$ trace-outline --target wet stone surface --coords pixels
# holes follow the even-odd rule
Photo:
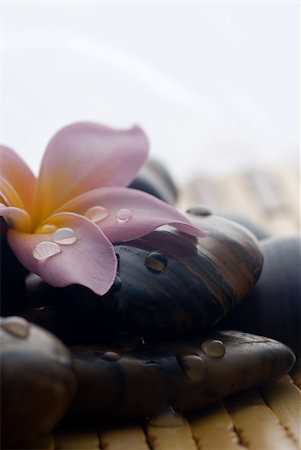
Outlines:
[[[137,342],[120,343],[116,347],[109,345],[70,347],[73,356],[78,380],[78,390],[69,412],[73,417],[106,418],[125,418],[152,417],[153,425],[162,426],[166,423],[176,423],[178,419],[172,412],[181,413],[194,410],[217,401],[234,393],[268,381],[289,371],[295,359],[290,349],[284,345],[270,339],[234,331],[210,332],[201,339],[169,341],[142,345]],[[225,348],[223,357],[212,357],[203,351],[202,346],[204,342],[222,342]],[[105,358],[104,354],[119,354],[119,358]]]
[[[41,329],[19,317],[0,318],[1,370],[0,378],[1,386],[1,448],[27,448],[38,438],[51,431],[64,414],[75,391],[76,381],[69,351],[58,339]]]
[[[211,215],[202,218],[195,222],[208,233],[206,237],[196,238],[166,227],[137,240],[114,246],[119,261],[117,277],[110,291],[101,298],[85,287],[75,285],[59,289],[48,286],[41,280],[29,275],[27,281],[27,287],[29,306],[21,315],[50,330],[69,345],[99,342],[114,339],[124,335],[135,337],[142,336],[147,340],[162,339],[170,339],[201,334],[229,312],[249,291],[259,277],[262,266],[262,257],[256,238],[241,226],[224,219]],[[46,311],[32,309],[38,306],[48,306]]]
[[[250,291],[241,304],[227,315],[216,327],[220,329],[235,329],[270,337],[278,340],[290,346],[297,356],[301,357],[301,336],[300,332],[301,316],[301,278],[300,274],[301,260],[301,243],[300,236],[293,236],[267,238],[261,241],[261,248],[264,258],[264,263],[262,273],[257,283]]]

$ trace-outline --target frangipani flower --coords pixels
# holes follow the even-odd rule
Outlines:
[[[47,146],[41,165],[39,175],[37,179],[22,159],[8,147],[0,146],[0,215],[8,218],[9,227],[8,238],[9,245],[21,263],[30,271],[39,275],[49,284],[60,287],[75,283],[85,285],[99,295],[105,294],[110,288],[116,276],[117,260],[112,243],[129,241],[149,233],[161,225],[169,224],[183,231],[196,236],[203,236],[203,232],[193,226],[188,219],[172,207],[146,193],[125,187],[131,182],[147,157],[148,149],[148,142],[142,130],[137,127],[127,130],[117,130],[91,123],[77,123],[64,128],[55,135]]]

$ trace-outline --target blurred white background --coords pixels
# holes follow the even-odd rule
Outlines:
[[[0,141],[16,149],[36,173],[48,139],[62,126],[78,120],[89,120],[126,128],[136,123],[143,127],[151,142],[151,155],[163,161],[180,184],[197,175],[226,173],[246,168],[265,165],[288,159],[297,160],[299,151],[299,37],[299,1],[254,1],[190,2],[186,1],[118,2],[17,2],[1,2],[1,100]]]

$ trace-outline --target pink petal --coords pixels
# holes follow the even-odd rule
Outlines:
[[[112,187],[107,188],[101,188],[84,194],[74,199],[63,206],[64,210],[72,211],[89,217],[93,220],[91,213],[98,207],[103,208],[108,214],[99,221],[94,220],[111,242],[123,242],[135,239],[149,233],[160,226],[165,225],[171,225],[182,231],[195,236],[203,236],[207,234],[191,224],[188,218],[183,215],[171,206],[160,200],[144,192],[128,188]],[[118,220],[118,215],[122,216],[123,213],[123,217],[129,216],[127,220]],[[128,214],[124,210],[124,209],[128,210]]]
[[[31,220],[29,215],[26,211],[19,208],[13,207],[7,207],[4,205],[0,204],[0,217],[5,217],[9,219],[10,225],[12,227],[17,230],[24,232],[29,232],[31,224]]]
[[[27,234],[10,229],[8,233],[8,240],[11,247],[17,257],[24,266],[29,270],[39,275],[48,283],[54,286],[60,287],[75,283],[83,285],[88,287],[96,293],[102,295],[108,291],[112,284],[115,278],[117,267],[117,261],[112,245],[99,229],[95,225],[85,218],[74,214],[67,214],[62,213],[52,217],[47,224],[56,226],[59,228],[70,228],[75,232],[76,240],[73,244],[57,244],[53,241],[54,237],[54,233],[42,234]],[[61,252],[51,256],[44,260],[39,260],[33,257],[34,248],[37,253],[37,246],[42,242],[47,242],[46,246],[52,246],[46,250],[53,252],[53,249]],[[45,244],[39,247],[38,253],[41,255],[42,250],[45,250]]]
[[[1,176],[0,177],[0,199],[1,203],[7,205],[7,206],[12,205],[18,208],[24,209],[24,204],[20,196],[13,186],[10,184],[8,180]]]
[[[61,130],[52,138],[45,152],[40,171],[38,193],[38,202],[39,216],[36,223],[46,218],[65,202],[83,193],[102,186],[125,186],[130,183],[146,159],[148,150],[148,141],[142,130],[137,127],[127,130],[118,130],[92,123],[78,123],[66,127]]]
[[[11,186],[19,198],[19,204],[11,203],[12,206],[17,206],[25,209],[30,213],[33,205],[33,204],[36,181],[35,177],[29,168],[21,158],[11,149],[5,146],[0,145],[0,187],[1,191],[6,190],[7,192],[7,186]],[[10,197],[9,193],[5,194],[10,202],[15,201],[8,198]],[[12,194],[12,188],[8,189]]]

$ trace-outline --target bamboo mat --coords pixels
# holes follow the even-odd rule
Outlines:
[[[273,235],[280,235],[295,234],[300,232],[300,181],[299,162],[291,163],[286,162],[280,165],[276,165],[264,170],[253,171],[216,178],[199,177],[184,186],[181,192],[178,207],[185,210],[187,205],[191,206],[202,203],[208,205],[213,212],[231,212],[245,215],[258,225],[264,228]]]
[[[294,374],[283,378],[259,389],[255,389],[238,394],[210,407],[205,408],[196,413],[180,417],[173,424],[163,426],[151,421],[134,422],[125,424],[113,424],[104,426],[100,423],[98,428],[60,428],[40,442],[36,448],[63,450],[88,450],[92,449],[113,450],[247,450],[288,450],[301,448],[301,370],[296,370]],[[261,172],[253,172],[214,179],[204,177],[193,180],[182,189],[178,205],[180,209],[202,203],[208,205],[215,212],[226,210],[245,215],[264,228],[272,235],[298,234],[300,230],[300,182],[296,165],[284,164]]]

